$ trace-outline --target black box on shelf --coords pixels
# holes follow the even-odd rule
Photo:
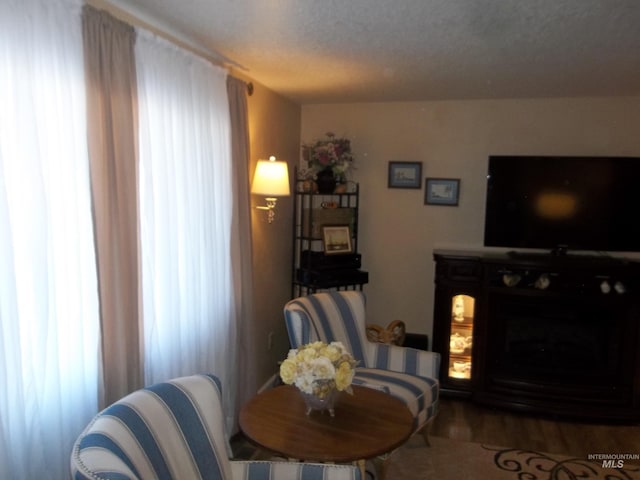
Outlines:
[[[340,285],[359,284],[364,284],[368,283],[368,272],[355,269],[335,269],[319,270],[297,269],[297,278],[300,283],[312,285],[320,287],[328,287]]]
[[[353,269],[358,270],[361,266],[361,254],[353,253],[355,254],[325,255],[324,252],[306,250],[301,252],[300,265],[303,269],[316,270],[339,269]]]

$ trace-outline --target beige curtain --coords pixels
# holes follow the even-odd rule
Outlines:
[[[251,220],[249,167],[249,137],[247,95],[247,83],[228,75],[227,86],[230,108],[232,155],[234,183],[234,203],[232,230],[232,260],[236,297],[236,309],[238,313],[238,369],[240,376],[238,384],[237,407],[236,411],[254,395],[258,388],[256,374],[255,340],[252,327],[254,319],[253,306]]]
[[[83,12],[83,29],[87,91],[88,140],[96,249],[97,255],[101,324],[101,356],[103,388],[100,398],[101,408],[142,386],[139,332],[139,285],[138,276],[137,139],[136,80],[134,54],[135,31],[132,27],[105,13],[85,4]]]

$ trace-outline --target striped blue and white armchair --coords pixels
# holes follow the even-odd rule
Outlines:
[[[220,384],[216,377],[208,375],[195,375],[176,379],[133,392],[104,410],[96,416],[77,439],[71,455],[71,473],[73,479],[110,480],[145,479],[184,479],[301,480],[306,479],[361,480],[358,467],[348,465],[331,465],[307,463],[258,461],[232,461],[230,447],[224,426],[224,414],[221,407]]]
[[[285,321],[292,349],[319,340],[324,342],[341,341],[359,363],[354,378],[353,384],[366,386],[382,390],[402,400],[407,406],[414,417],[414,433],[421,430],[428,444],[428,425],[438,412],[439,386],[438,378],[440,355],[436,353],[398,346],[371,342],[367,339],[365,317],[365,297],[361,291],[332,291],[312,294],[289,301],[284,307]]]

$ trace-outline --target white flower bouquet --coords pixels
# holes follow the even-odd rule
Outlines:
[[[294,385],[303,393],[314,395],[321,399],[326,397],[334,390],[351,392],[351,385],[357,363],[341,342],[333,342],[329,344],[318,341],[289,351],[287,359],[280,364],[280,375],[285,384]]]

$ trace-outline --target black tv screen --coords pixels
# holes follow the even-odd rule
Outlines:
[[[640,252],[640,188],[640,158],[630,157],[494,156],[490,156],[488,169],[484,241],[485,246],[546,249],[554,251],[579,250]]]

